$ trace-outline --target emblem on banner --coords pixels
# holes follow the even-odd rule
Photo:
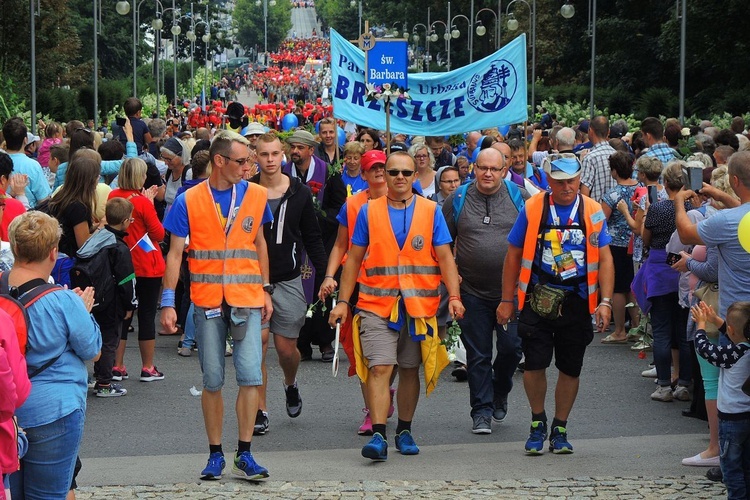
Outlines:
[[[514,97],[517,86],[517,74],[514,66],[508,60],[503,59],[492,62],[490,69],[483,74],[477,74],[472,77],[467,93],[468,102],[477,110],[481,112],[496,112],[506,107]]]

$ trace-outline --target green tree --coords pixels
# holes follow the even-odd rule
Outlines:
[[[256,0],[237,0],[233,15],[239,29],[237,37],[240,44],[246,48],[257,47],[259,52],[264,51],[264,21],[262,1],[260,6],[256,4]],[[280,0],[273,6],[268,5],[267,30],[268,49],[271,53],[276,50],[291,28],[291,4],[286,0]]]

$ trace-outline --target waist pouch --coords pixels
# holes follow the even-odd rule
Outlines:
[[[529,300],[529,304],[533,311],[541,317],[545,319],[552,320],[559,318],[562,314],[562,307],[565,300],[570,293],[568,291],[542,284],[537,284],[533,289]]]

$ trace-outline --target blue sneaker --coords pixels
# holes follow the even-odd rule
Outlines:
[[[223,453],[221,452],[214,452],[209,455],[207,465],[201,473],[200,479],[205,480],[217,480],[222,478],[222,472],[226,465]]]
[[[235,456],[232,474],[235,476],[248,480],[257,480],[267,478],[269,474],[268,470],[257,463],[249,451],[245,451]]]
[[[573,454],[573,448],[567,439],[567,431],[565,427],[557,426],[551,430],[550,439],[549,438],[550,443],[549,450],[555,454]]]
[[[419,449],[416,444],[409,430],[405,430],[400,433],[396,435],[395,439],[396,449],[403,455],[415,455],[419,453]]]
[[[369,458],[375,461],[383,461],[387,460],[387,443],[381,434],[376,432],[374,433],[372,438],[362,449],[362,457]]]
[[[545,443],[547,436],[547,426],[546,422],[538,421],[531,422],[530,435],[525,445],[525,450],[528,455],[538,455],[543,453]]]

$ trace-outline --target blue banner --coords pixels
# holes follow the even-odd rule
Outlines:
[[[445,73],[414,73],[409,75],[409,92],[411,99],[399,99],[391,102],[391,132],[415,135],[447,135],[524,122],[527,118],[526,41],[523,34],[495,53],[464,67]],[[365,85],[365,54],[331,28],[332,77],[334,117],[383,131],[386,127],[384,105],[379,101],[367,101],[367,91]]]

